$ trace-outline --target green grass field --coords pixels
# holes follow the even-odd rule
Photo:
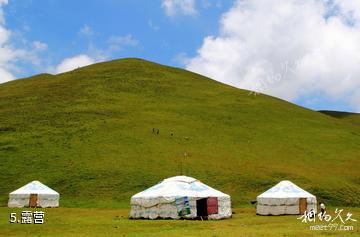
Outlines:
[[[326,114],[333,117],[340,119],[343,121],[347,121],[356,125],[360,125],[360,114],[356,113],[343,112],[335,111],[318,111],[324,114]]]
[[[124,59],[94,65],[56,76],[44,74],[0,85],[0,207],[0,236],[237,236],[359,236],[359,227],[354,223],[354,231],[309,231],[309,224],[303,224],[293,216],[268,217],[256,216],[255,211],[249,204],[256,196],[283,179],[290,180],[314,194],[329,207],[342,206],[359,220],[360,192],[360,119],[359,115],[329,111],[315,112],[266,95],[255,95],[245,91],[221,84],[210,79],[179,69],[164,66],[137,59]],[[219,221],[128,220],[129,200],[132,195],[168,177],[180,174],[180,165],[184,174],[199,179],[203,182],[232,196],[233,205],[246,207],[234,209],[235,213],[232,219]],[[6,209],[8,193],[33,180],[39,180],[57,191],[61,194],[60,209],[45,209],[45,225],[26,225],[9,223],[10,212],[20,213],[22,209]],[[159,129],[159,134],[153,133],[153,128]]]
[[[168,177],[180,174],[180,160],[183,160],[183,174],[197,178],[205,183],[231,195],[234,204],[245,204],[282,179],[288,179],[311,192],[324,202],[345,206],[360,206],[360,200],[360,127],[356,123],[299,107],[287,102],[264,95],[253,95],[247,91],[234,88],[190,72],[160,65],[137,59],[124,59],[89,66],[55,76],[45,74],[0,85],[0,179],[0,205],[6,206],[8,193],[33,180],[39,180],[61,193],[62,207],[121,207],[134,194]],[[159,129],[159,136],[153,133],[152,128]]]
[[[45,211],[44,224],[40,225],[31,224],[9,223],[9,216],[11,212],[16,212],[19,218],[22,209],[16,209],[0,208],[0,236],[67,236],[71,237],[111,236],[140,236],[155,237],[182,236],[235,237],[245,236],[249,237],[264,236],[274,237],[283,236],[359,236],[359,226],[358,222],[346,222],[345,226],[353,226],[353,230],[309,230],[310,225],[322,224],[327,225],[332,222],[320,222],[316,220],[315,224],[303,223],[297,218],[300,216],[256,216],[254,208],[237,208],[233,210],[235,213],[231,219],[216,221],[169,220],[132,220],[128,219],[129,209],[125,208],[117,209],[65,208],[53,209],[42,209]],[[346,208],[345,206],[344,211],[353,213],[353,217],[359,220],[360,212],[360,208]],[[341,224],[340,220],[333,223]],[[333,214],[333,209],[328,211]]]
[[[168,177],[180,174],[180,160],[182,160],[183,174],[196,178],[213,187],[231,195],[234,205],[246,205],[258,195],[281,180],[288,179],[317,196],[321,200],[333,205],[360,207],[360,137],[359,116],[353,115],[350,120],[306,109],[266,95],[257,95],[219,83],[208,78],[180,69],[168,67],[138,59],[123,59],[89,66],[56,76],[44,74],[0,85],[0,202],[1,207],[7,205],[8,193],[33,180],[39,180],[61,194],[61,206],[71,208],[87,207],[92,208],[106,208],[125,207],[132,195]],[[160,130],[158,135],[152,132],[153,128]]]

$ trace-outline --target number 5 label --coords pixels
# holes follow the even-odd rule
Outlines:
[[[15,223],[17,219],[16,217],[16,213],[10,213],[10,223]]]

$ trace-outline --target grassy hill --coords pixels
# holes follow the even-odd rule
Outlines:
[[[357,125],[360,125],[360,114],[356,113],[345,112],[337,111],[322,110],[318,112],[320,112],[327,115],[343,120]]]
[[[130,196],[167,177],[180,174],[181,159],[183,173],[199,179],[205,183],[231,195],[234,204],[245,204],[280,180],[289,179],[316,195],[321,200],[338,205],[360,206],[360,126],[319,112],[315,112],[272,97],[261,95],[252,95],[247,91],[234,88],[184,70],[164,66],[138,59],[123,59],[89,66],[56,76],[44,74],[0,85],[0,204],[6,206],[8,193],[32,180],[39,180],[61,193],[61,205],[69,207],[106,207],[127,206]]]

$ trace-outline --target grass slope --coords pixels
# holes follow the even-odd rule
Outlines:
[[[354,113],[346,112],[334,111],[322,110],[318,112],[320,112],[324,114],[326,114],[333,117],[356,124],[356,125],[360,125],[360,114],[358,113]]]
[[[209,237],[252,237],[265,236],[270,237],[289,236],[294,237],[345,236],[359,236],[359,226],[358,222],[347,221],[341,228],[342,222],[338,219],[333,222],[329,222],[321,221],[302,223],[298,216],[256,216],[252,208],[233,209],[237,213],[230,219],[215,221],[167,220],[128,220],[128,209],[114,209],[74,208],[42,209],[45,213],[43,225],[27,224],[9,223],[9,219],[10,213],[16,213],[17,218],[20,218],[22,209],[16,209],[0,208],[0,236],[49,236],[53,237],[64,236],[69,237],[114,236],[139,237],[143,236],[150,237],[175,237],[192,236],[196,237],[200,236]],[[353,214],[352,218],[359,220],[360,208],[345,208],[341,216],[345,219],[347,211]],[[310,227],[316,225],[329,225],[326,230],[310,230]],[[328,210],[328,213],[335,218],[334,210]],[[338,224],[336,231],[335,224]],[[331,225],[334,225],[331,230]]]
[[[0,205],[6,205],[9,192],[32,180],[39,180],[61,193],[61,205],[68,207],[127,207],[130,196],[167,177],[180,174],[180,160],[183,160],[183,173],[197,178],[211,186],[230,194],[235,205],[247,203],[266,189],[283,179],[289,179],[316,195],[321,200],[338,205],[360,206],[360,184],[360,128],[357,124],[351,123],[316,112],[264,95],[249,95],[248,91],[237,89],[184,70],[164,66],[138,59],[123,59],[89,66],[56,76],[44,74],[0,85],[0,196]],[[158,136],[152,132],[153,128],[159,129]]]

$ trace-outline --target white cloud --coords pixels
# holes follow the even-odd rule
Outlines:
[[[134,47],[138,45],[138,41],[136,39],[135,40],[131,34],[129,34],[125,36],[113,36],[109,38],[108,42],[109,46],[108,51],[112,52],[117,51],[127,46]]]
[[[11,34],[11,32],[5,28],[5,21],[3,13],[2,7],[7,4],[7,0],[0,0],[0,83],[3,83],[14,79],[13,75],[10,71],[11,66],[11,62],[15,60],[17,57],[18,52],[16,50],[12,49],[10,45],[9,44],[8,45]]]
[[[360,2],[357,0],[338,0],[334,2],[339,6],[342,11],[343,15],[353,18],[359,25],[360,17]]]
[[[196,56],[190,60],[185,68],[208,76],[224,83],[238,87],[262,92],[289,100],[293,100],[319,92],[336,99],[345,98],[357,98],[355,91],[360,89],[360,5],[358,1],[343,0],[325,1],[311,0],[307,1],[287,0],[271,1],[259,0],[244,1],[240,0],[235,2],[234,6],[222,16],[221,21],[219,35],[206,37]],[[355,102],[348,101],[350,105]]]
[[[47,44],[38,40],[37,41],[29,42],[24,36],[22,31],[16,31],[12,32],[5,27],[5,20],[3,16],[3,6],[7,4],[7,0],[0,0],[0,83],[2,83],[16,79],[15,73],[17,75],[26,75],[26,72],[33,70],[34,72],[46,70],[51,73],[61,73],[85,66],[111,58],[115,52],[127,47],[134,47],[138,45],[138,41],[130,34],[123,36],[114,36],[108,39],[107,48],[103,49],[99,49],[91,44],[89,44],[88,52],[64,59],[60,64],[54,65],[49,62],[44,62],[39,55],[49,48]],[[91,35],[93,32],[89,26],[85,25],[81,30],[80,28],[79,34]],[[23,31],[31,30],[27,27]],[[24,68],[25,63],[29,68]],[[20,46],[21,48],[13,46]]]
[[[0,0],[0,84],[6,82],[16,79],[15,74],[24,73],[24,69],[21,65],[28,64],[32,68],[41,67],[41,60],[38,56],[38,52],[45,50],[48,46],[44,43],[39,41],[35,41],[29,44],[20,31],[13,32],[6,27],[4,18],[3,7],[9,2],[6,0]],[[21,45],[21,47],[17,46]]]
[[[4,26],[0,24],[0,45],[4,45],[9,39],[11,34],[11,32],[7,30]]]
[[[6,0],[0,0],[0,25],[3,24],[5,24],[5,21],[3,13],[2,6],[7,5],[8,1]]]
[[[32,44],[35,50],[42,51],[46,50],[48,47],[49,46],[45,43],[38,41],[34,41]]]
[[[148,24],[149,28],[155,31],[157,31],[161,28],[159,26],[154,23],[150,18],[148,21]]]
[[[182,52],[178,54],[173,58],[172,62],[173,61],[179,65],[182,66],[189,64],[191,59],[188,56],[185,52]]]
[[[351,99],[351,105],[355,108],[355,112],[360,113],[360,88],[358,88],[353,94],[352,98]]]
[[[85,25],[79,30],[79,34],[82,35],[86,36],[90,36],[94,34],[93,30],[87,25]]]
[[[108,43],[111,45],[115,45],[119,47],[126,46],[135,46],[139,43],[138,42],[136,39],[135,40],[131,34],[129,34],[125,36],[113,36],[109,38]]]
[[[110,37],[107,41],[107,47],[105,48],[99,48],[95,45],[91,43],[89,43],[88,48],[87,55],[95,61],[97,62],[102,61],[108,60],[108,59],[113,57],[114,53],[115,53],[129,47],[135,47],[140,43],[130,34],[123,36],[114,36]]]
[[[3,83],[10,81],[15,79],[15,78],[11,73],[4,69],[0,67],[0,84]]]
[[[64,59],[55,69],[55,73],[57,74],[67,72],[78,68],[81,67],[87,66],[95,63],[96,61],[92,58],[87,55],[82,54],[73,57]]]
[[[188,15],[192,15],[196,14],[195,0],[162,0],[162,4],[161,5],[164,10],[165,10],[165,14],[168,16],[174,16],[180,14]]]
[[[213,7],[220,8],[222,5],[222,1],[220,0],[202,0],[202,4],[203,8],[207,9]]]
[[[80,67],[87,66],[99,62],[107,60],[112,57],[113,53],[126,47],[134,47],[138,45],[138,41],[130,34],[123,36],[113,36],[109,38],[107,42],[109,46],[105,49],[98,49],[94,44],[89,44],[88,52],[86,54],[82,54],[72,57],[64,59],[60,64],[54,67],[48,67],[48,72],[57,74],[70,71]]]

